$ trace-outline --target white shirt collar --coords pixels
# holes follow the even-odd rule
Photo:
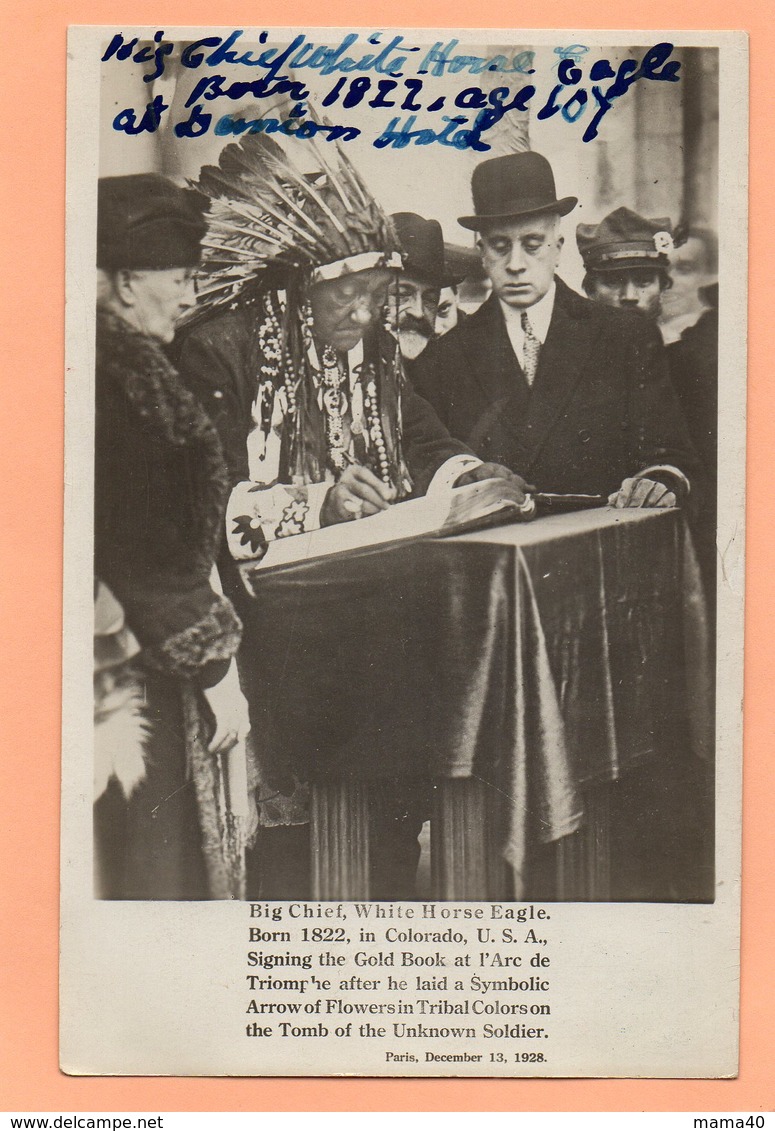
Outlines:
[[[542,344],[545,342],[552,316],[556,292],[556,284],[553,280],[547,292],[537,303],[526,309],[533,332]],[[512,328],[519,331],[520,339],[522,335],[521,320],[522,309],[509,306],[499,300],[510,336]]]

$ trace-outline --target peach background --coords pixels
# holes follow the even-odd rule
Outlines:
[[[388,7],[371,0],[338,0],[330,6],[298,0],[292,11],[235,0],[217,9],[201,0],[124,4],[79,0],[5,2],[0,37],[3,161],[0,191],[3,325],[0,468],[3,633],[0,655],[0,879],[3,903],[0,921],[0,1013],[4,1030],[0,1047],[0,1110],[56,1111],[297,1110],[768,1110],[775,1106],[772,933],[774,813],[771,702],[775,661],[768,615],[775,597],[771,554],[775,540],[767,491],[770,454],[775,447],[775,389],[767,329],[772,320],[773,198],[772,56],[767,47],[775,28],[770,6],[760,0],[704,0],[700,2],[597,0],[593,10],[599,28],[746,29],[751,35],[751,234],[746,699],[741,1073],[734,1081],[440,1081],[70,1078],[59,1073],[57,1051],[57,991],[63,363],[65,31],[68,23],[163,26],[256,23],[436,26],[544,26],[549,11],[553,26],[572,27],[583,8],[570,0],[512,3],[496,0],[475,13],[463,0],[430,0],[423,8],[398,0]]]

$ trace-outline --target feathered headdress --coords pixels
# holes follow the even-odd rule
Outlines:
[[[245,135],[241,141],[224,147],[217,166],[204,166],[194,187],[209,199],[208,229],[203,241],[203,257],[199,275],[199,311],[231,304],[247,288],[259,281],[268,268],[304,269],[312,282],[378,266],[401,267],[400,246],[391,221],[371,195],[359,174],[340,148],[327,142],[327,149],[313,139],[293,143],[307,156],[313,156],[318,169],[312,173],[302,173],[282,146],[264,133]]]
[[[377,267],[401,268],[400,244],[391,220],[374,199],[347,156],[335,143],[288,139],[283,146],[264,134],[248,134],[223,149],[217,166],[204,166],[194,187],[210,200],[196,305],[190,320],[215,314],[240,302],[247,313],[256,361],[257,393],[264,384],[282,390],[287,406],[281,457],[281,478],[300,483],[320,482],[331,469],[341,470],[334,453],[333,419],[319,397],[320,367],[313,339],[309,290],[312,284]],[[400,397],[404,379],[399,350],[376,335],[359,377],[370,406],[369,449],[362,456],[402,496],[412,487],[401,442]],[[302,171],[287,151],[308,165],[315,163],[313,172]]]

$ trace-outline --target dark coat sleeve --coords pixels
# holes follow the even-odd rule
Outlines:
[[[413,389],[411,383],[407,381],[402,402],[404,452],[414,483],[414,495],[424,494],[437,470],[451,457],[462,454],[469,455],[474,453],[462,442],[452,437],[430,404]]]
[[[715,309],[706,311],[695,325],[684,332],[680,340],[667,347],[672,382],[678,395],[693,442],[701,457],[711,483],[715,485],[717,462],[718,370],[718,313]]]
[[[461,357],[454,344],[458,333],[457,328],[448,334],[430,343],[415,360],[406,363],[407,376],[415,392],[431,406],[443,424],[451,419],[449,400],[455,385],[460,379]],[[454,375],[452,381],[445,382],[445,375]]]
[[[509,464],[507,447],[481,443],[482,423],[485,418],[500,412],[501,402],[510,395],[514,385],[516,361],[504,331],[498,335],[490,304],[486,304],[477,313],[439,339],[430,343],[417,359],[407,364],[407,373],[416,392],[429,403],[451,435],[469,445],[481,459]]]
[[[259,360],[254,354],[243,321],[238,314],[230,314],[193,330],[184,340],[179,356],[179,370],[188,388],[194,393],[218,432],[231,486],[249,478],[247,442],[252,423],[251,411],[258,381],[250,382],[251,375],[256,373]]]
[[[630,388],[629,418],[635,439],[635,448],[632,453],[632,474],[655,465],[667,465],[675,467],[685,475],[696,493],[700,491],[703,477],[696,452],[691,441],[678,398],[671,380],[667,354],[657,327],[642,320],[632,323],[632,345],[633,359]]]

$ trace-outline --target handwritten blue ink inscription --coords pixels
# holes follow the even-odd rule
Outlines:
[[[542,84],[532,51],[482,56],[458,52],[459,40],[438,41],[426,49],[407,43],[402,34],[375,32],[364,39],[359,33],[348,33],[333,45],[316,44],[300,33],[284,46],[244,50],[239,42],[245,32],[238,28],[226,36],[208,36],[182,47],[178,62],[189,69],[241,66],[260,69],[261,75],[241,82],[220,73],[206,75],[196,81],[184,105],[189,117],[173,125],[179,138],[196,138],[212,130],[219,135],[236,135],[246,132],[279,132],[298,138],[349,141],[362,134],[360,127],[319,122],[305,104],[310,96],[304,81],[292,76],[307,67],[324,76],[340,75],[320,100],[323,110],[337,105],[344,113],[364,103],[374,110],[399,110],[388,121],[375,119],[373,145],[381,150],[433,144],[485,152],[492,148],[483,136],[509,113],[531,111],[538,122],[559,115],[567,124],[584,123],[583,142],[595,140],[604,118],[637,81],[679,82],[680,62],[672,58],[673,44],[657,43],[639,58],[624,59],[615,70],[608,58],[589,59],[590,49],[580,43],[553,49],[557,59],[550,69],[551,86]],[[101,60],[151,65],[145,83],[160,77],[177,47],[158,30],[149,44],[115,33]],[[285,117],[245,117],[226,113],[217,117],[215,127],[208,106],[221,99],[236,101],[249,95],[258,100],[283,96],[293,105]],[[159,94],[139,111],[129,107],[116,114],[112,128],[131,135],[157,131],[168,107]],[[440,94],[434,80],[451,75],[479,75],[485,72],[532,77],[530,82],[487,90],[475,85]],[[417,77],[403,77],[410,61],[415,64]],[[269,33],[263,30],[258,36],[259,48],[267,44]],[[448,105],[467,114],[441,113]]]

